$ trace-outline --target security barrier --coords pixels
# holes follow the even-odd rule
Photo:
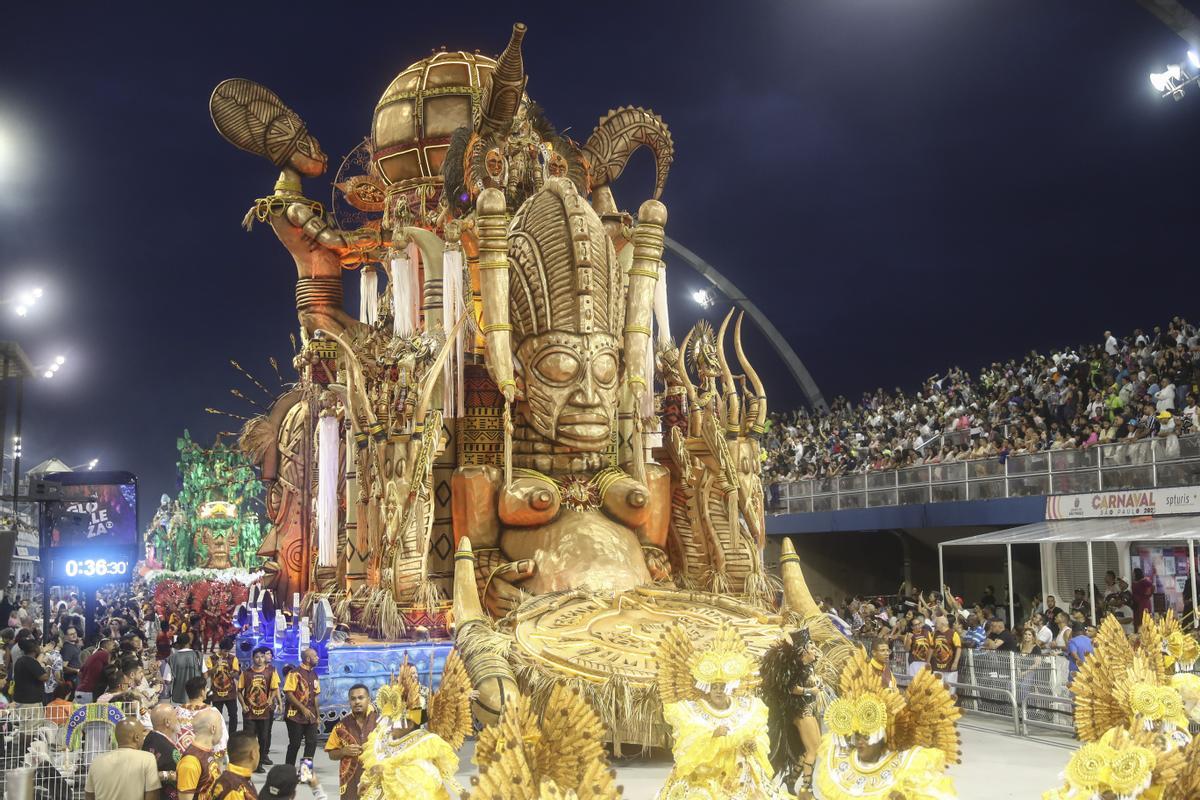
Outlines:
[[[82,800],[87,773],[96,757],[115,748],[114,729],[117,722],[129,716],[136,716],[139,710],[135,704],[95,704],[52,706],[16,704],[0,710],[0,797],[24,796],[31,788],[35,800]]]

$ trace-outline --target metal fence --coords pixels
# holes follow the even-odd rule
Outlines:
[[[114,727],[119,719],[139,714],[137,704],[101,704],[50,706],[16,704],[0,710],[0,796],[12,800],[82,800],[88,771],[96,757],[115,748]]]
[[[772,486],[771,513],[802,513],[916,504],[1195,485],[1200,483],[1200,434],[1178,437],[1178,448],[1172,447],[1169,453],[1164,439],[1158,438],[1135,443],[1100,445],[1084,449],[1060,450],[1008,456],[1002,464],[998,458],[969,460],[790,482]]]
[[[1058,654],[1026,656],[1018,653],[963,648],[956,681],[946,680],[963,709],[1010,719],[1017,734],[1027,734],[1034,726],[1074,733],[1074,700],[1069,688],[1071,676],[1066,657]],[[900,647],[893,650],[890,666],[899,686],[906,687],[911,680],[909,654]],[[1176,672],[1193,672],[1197,665],[1177,665]],[[1192,735],[1200,735],[1200,725],[1190,725]]]

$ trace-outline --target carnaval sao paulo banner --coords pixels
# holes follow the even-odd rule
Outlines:
[[[1046,498],[1046,520],[1186,514],[1200,513],[1200,486],[1147,489],[1052,496]]]

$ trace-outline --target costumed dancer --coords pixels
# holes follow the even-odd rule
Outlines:
[[[955,721],[962,715],[943,682],[928,668],[917,673],[904,696],[894,688],[884,688],[866,653],[859,651],[841,673],[837,697],[823,715],[827,733],[822,737],[813,782],[814,796],[820,800],[891,800],[897,796],[909,800],[950,800],[959,796],[945,772],[948,762],[959,760],[960,743]]]
[[[395,680],[377,691],[376,705],[381,718],[368,737],[360,757],[363,771],[357,795],[363,800],[451,800],[448,785],[457,797],[464,790],[452,779],[460,764],[456,753],[473,727],[470,709],[471,685],[465,669],[455,651],[446,660],[440,689],[430,697],[427,715],[416,670],[406,662]],[[427,719],[427,728],[422,726],[422,718]]]
[[[694,798],[732,800],[786,800],[792,796],[775,784],[769,754],[770,743],[767,731],[767,706],[744,685],[753,675],[755,666],[740,635],[730,624],[724,622],[707,650],[698,654],[693,647],[693,637],[681,623],[671,627],[660,642],[659,669],[659,689],[664,705],[664,717],[673,729],[675,765],[656,800],[690,800]]]
[[[1086,800],[1115,797],[1125,800],[1189,800],[1200,796],[1200,741],[1188,733],[1188,722],[1200,723],[1200,708],[1193,703],[1197,680],[1191,675],[1173,674],[1175,662],[1192,663],[1200,654],[1200,647],[1180,629],[1178,621],[1170,611],[1161,622],[1145,614],[1136,649],[1114,616],[1105,618],[1096,637],[1094,652],[1085,659],[1070,687],[1075,697],[1075,728],[1083,744],[1066,765],[1060,786],[1043,794],[1043,800]]]
[[[819,653],[808,631],[802,629],[791,633],[788,637],[771,646],[764,655],[760,666],[761,695],[768,708],[768,729],[770,740],[770,758],[773,769],[781,778],[783,785],[790,788],[799,780],[798,790],[807,792],[810,788],[821,735],[818,717],[822,685],[815,668]]]
[[[364,684],[355,684],[348,690],[348,699],[351,711],[334,726],[324,748],[329,757],[339,761],[339,785],[341,800],[359,800],[359,785],[363,772],[361,756],[364,752],[364,745],[378,724],[380,716],[371,705],[369,690]]]

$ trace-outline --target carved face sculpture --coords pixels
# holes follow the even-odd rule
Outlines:
[[[579,334],[561,331],[552,332],[528,337],[518,346],[517,355],[527,408],[528,423],[541,435],[554,442],[585,451],[602,451],[609,445],[619,382],[618,341],[609,333]]]
[[[504,157],[498,150],[493,148],[488,151],[485,156],[485,168],[488,176],[494,181],[498,182],[502,180],[505,164]]]
[[[290,165],[304,176],[309,177],[317,177],[325,173],[328,161],[316,138],[304,133],[297,139],[294,150],[289,161]]]
[[[564,156],[556,152],[552,152],[549,157],[546,165],[547,173],[550,177],[567,177],[568,169],[568,165]]]

